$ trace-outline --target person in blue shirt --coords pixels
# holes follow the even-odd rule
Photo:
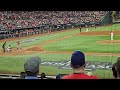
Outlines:
[[[32,57],[30,58],[26,61],[24,65],[24,69],[26,73],[26,75],[25,79],[38,79],[37,74],[38,76],[39,71],[39,67],[41,60],[39,57]]]

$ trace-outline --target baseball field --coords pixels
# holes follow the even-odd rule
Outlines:
[[[112,78],[112,73],[111,69],[112,65],[120,55],[120,24],[112,24],[114,25],[100,26],[95,29],[94,27],[90,27],[88,32],[87,33],[85,28],[82,28],[82,32],[80,32],[78,28],[75,28],[69,29],[53,32],[48,35],[46,32],[46,34],[42,34],[30,36],[15,38],[0,40],[0,47],[1,45],[0,52],[0,73],[5,73],[10,74],[12,73],[19,74],[24,71],[24,64],[27,59],[28,58],[34,56],[39,56],[41,59],[40,71],[40,75],[43,71],[47,75],[67,74],[72,73],[72,70],[69,65],[72,52],[76,51],[74,50],[79,50],[85,53],[87,64],[86,69],[86,73],[90,71],[92,73],[100,78]],[[2,45],[5,41],[6,42],[6,46],[7,48],[10,44],[12,47],[12,52],[7,52],[3,53],[2,50]],[[17,50],[16,47],[16,41],[18,41],[18,39],[21,43],[21,46],[22,50]],[[114,35],[114,40],[110,40],[110,32],[113,31]]]

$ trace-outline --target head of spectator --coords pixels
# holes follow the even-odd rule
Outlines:
[[[21,72],[20,75],[20,79],[25,79],[26,76],[26,72]]]
[[[72,54],[71,59],[71,63],[70,64],[73,70],[73,73],[68,75],[63,76],[62,79],[97,79],[97,77],[92,75],[88,76],[90,75],[85,74],[84,69],[86,65],[85,58],[85,56],[83,52],[79,51],[76,51]]]
[[[112,67],[113,77],[117,79],[120,79],[120,57],[118,57],[116,63],[114,63]]]
[[[117,78],[117,73],[116,68],[116,64],[115,62],[112,66],[112,71],[114,79],[115,78]]]
[[[26,79],[38,79],[37,74],[38,76],[39,71],[39,67],[41,60],[39,57],[32,57],[30,58],[26,61],[24,65],[24,69],[27,75],[25,78]]]
[[[71,67],[73,68],[73,72],[76,73],[83,73],[84,72],[85,64],[85,57],[84,53],[83,53],[80,51],[76,51],[72,54],[71,59]]]
[[[61,75],[59,73],[57,76],[56,74],[56,79],[61,79]]]
[[[45,73],[41,73],[41,79],[45,79],[46,78],[46,74]]]

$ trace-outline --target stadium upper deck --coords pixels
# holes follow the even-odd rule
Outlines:
[[[12,29],[21,28],[32,27],[36,27],[40,25],[46,24],[53,25],[63,24],[76,23],[94,22],[99,22],[102,18],[107,12],[108,11],[1,11],[0,14],[0,29]]]

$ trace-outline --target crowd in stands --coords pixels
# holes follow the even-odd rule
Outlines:
[[[72,23],[76,23],[93,22],[99,22],[102,18],[107,12],[108,11],[0,11],[0,29],[12,29],[21,28],[32,27],[36,27],[40,25],[47,24],[52,25],[65,24]]]
[[[114,16],[118,19],[120,19],[120,11],[116,11],[116,16]]]

